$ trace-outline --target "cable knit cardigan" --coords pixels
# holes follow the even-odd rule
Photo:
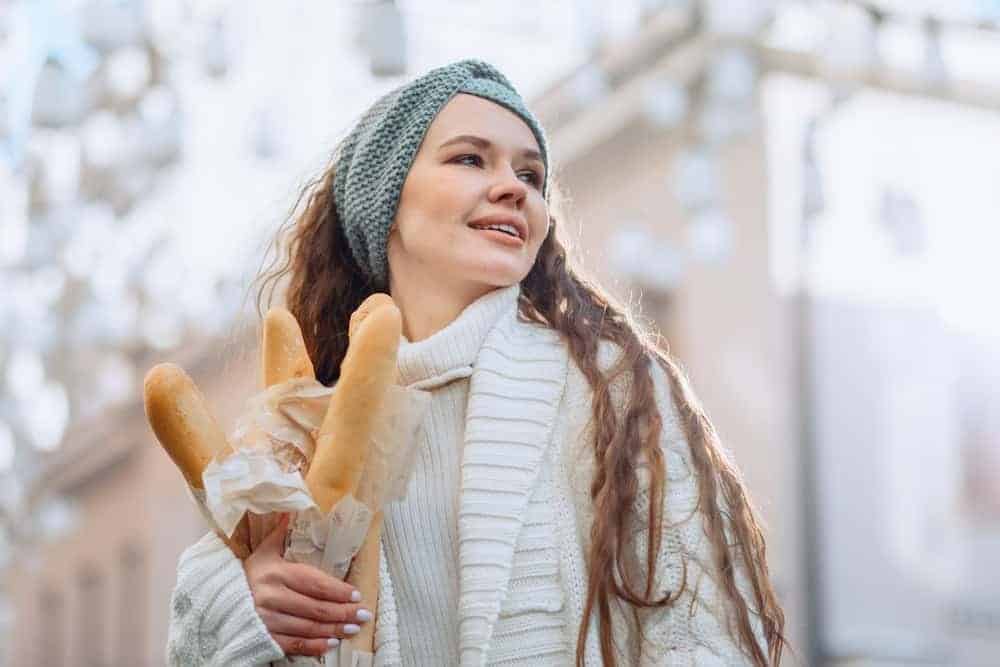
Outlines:
[[[572,665],[586,596],[586,558],[593,515],[589,489],[596,468],[592,452],[591,389],[557,333],[547,327],[521,321],[517,315],[518,285],[493,292],[482,299],[501,307],[478,352],[470,380],[461,468],[459,507],[459,652],[461,665]],[[734,617],[718,579],[697,498],[697,482],[663,370],[652,365],[657,402],[664,418],[661,440],[667,475],[655,586],[658,598],[680,586],[685,558],[687,583],[683,596],[668,608],[639,611],[640,631],[630,611],[612,603],[618,665],[750,665],[735,639]],[[174,593],[167,656],[171,665],[261,665],[283,657],[257,614],[241,565],[218,538],[210,534],[181,554]],[[377,665],[412,665],[401,653],[395,594],[383,551],[375,644]],[[632,528],[636,538],[631,567],[645,561],[648,473],[640,469],[641,489]],[[596,619],[593,614],[585,650],[585,665],[602,665]],[[599,349],[600,366],[607,371],[619,357],[620,349],[605,341]],[[734,549],[737,583],[746,601],[752,600],[743,562]],[[620,409],[628,388],[623,377],[611,389]],[[757,640],[766,651],[758,615],[751,603],[751,617]]]

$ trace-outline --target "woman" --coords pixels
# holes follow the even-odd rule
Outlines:
[[[376,622],[376,656],[379,663],[417,665],[778,664],[783,649],[783,616],[769,580],[763,536],[737,472],[722,453],[713,429],[674,362],[630,322],[627,313],[570,265],[550,203],[553,199],[544,131],[505,77],[487,63],[465,60],[434,70],[379,99],[341,144],[328,171],[311,185],[278,269],[266,275],[260,295],[288,276],[286,303],[299,321],[320,382],[334,384],[346,348],[348,316],[373,291],[389,291],[404,316],[399,365],[401,383],[432,393],[406,498],[386,509],[379,600],[357,600],[349,586],[306,566],[283,562],[278,531],[241,566],[217,537],[209,535],[181,556],[168,654],[174,664],[262,664],[288,653],[318,655],[366,622]]]

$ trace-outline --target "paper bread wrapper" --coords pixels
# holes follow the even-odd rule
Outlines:
[[[248,410],[230,439],[236,453],[205,470],[206,506],[217,514],[216,521],[228,531],[231,525],[249,526],[251,546],[260,542],[283,510],[297,512],[284,557],[310,563],[356,585],[377,615],[378,579],[382,504],[403,493],[412,462],[412,447],[427,404],[426,395],[396,387],[396,350],[401,334],[401,315],[387,294],[371,296],[352,314],[349,333],[351,343],[341,367],[340,389],[331,391],[316,383],[297,322],[286,309],[272,309],[265,318],[262,351],[263,381],[269,388],[248,403]],[[368,662],[364,656],[371,656],[374,623],[355,638],[345,641],[324,662]],[[352,562],[362,548],[362,562]],[[308,664],[319,663],[306,657]]]
[[[230,535],[246,511],[264,515],[282,512],[296,512],[287,541],[285,559],[312,564],[343,580],[371,525],[373,517],[387,504],[404,496],[412,469],[419,429],[430,403],[429,392],[392,385],[388,387],[379,419],[372,435],[364,468],[355,493],[347,495],[324,517],[310,495],[301,470],[288,470],[295,456],[283,456],[281,452],[300,451],[310,460],[331,393],[337,389],[327,388],[315,380],[301,379],[278,384],[251,397],[229,438],[234,451],[225,459],[212,461],[203,472],[205,510],[213,522]],[[276,665],[363,664],[367,652],[355,650],[345,640],[322,661],[300,656]]]
[[[301,470],[289,469],[288,460],[279,453],[293,449],[302,451],[309,457],[332,390],[313,380],[296,380],[272,387],[250,398],[245,411],[229,439],[234,451],[225,459],[212,461],[205,469],[203,477],[207,508],[215,523],[229,536],[244,512],[266,513],[297,512],[301,515],[294,523],[289,548],[294,554],[303,534],[299,526],[307,517],[311,526],[315,521],[308,512],[320,513],[306,487]],[[340,531],[364,523],[366,531],[372,514],[385,504],[402,496],[410,475],[418,430],[429,403],[429,393],[391,385],[387,391],[383,414],[373,433],[364,469],[355,495],[345,497],[327,516],[330,521],[336,520]],[[316,545],[325,545],[328,539],[311,527],[309,540]],[[359,502],[366,510],[355,507]]]
[[[315,372],[298,322],[293,314],[286,308],[278,306],[269,309],[262,321],[260,347],[260,386],[266,389],[283,383],[302,379],[315,380]],[[289,473],[299,469],[304,476],[313,452],[308,443],[297,442],[290,445],[274,444],[273,452],[284,472]],[[245,526],[249,534],[248,539],[250,550],[254,551],[273,529],[281,514],[260,514],[250,511],[241,522],[241,526]],[[296,410],[296,401],[291,401],[282,406],[276,406],[281,409]],[[319,403],[313,402],[307,408],[325,410]],[[236,428],[247,428],[255,425],[243,423]],[[253,436],[244,433],[244,438]],[[266,447],[268,442],[259,443]]]

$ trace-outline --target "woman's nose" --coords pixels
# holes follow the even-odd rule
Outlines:
[[[505,198],[512,199],[517,202],[522,202],[527,193],[527,187],[525,183],[519,179],[515,170],[508,168],[503,170],[492,190],[492,195],[491,200],[498,201]]]

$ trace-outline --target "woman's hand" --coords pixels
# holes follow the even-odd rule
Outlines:
[[[275,641],[287,655],[302,655],[321,656],[342,639],[358,633],[361,623],[371,621],[373,616],[360,602],[360,594],[352,586],[310,565],[285,561],[282,554],[289,518],[286,514],[259,546],[243,563],[257,612]]]

